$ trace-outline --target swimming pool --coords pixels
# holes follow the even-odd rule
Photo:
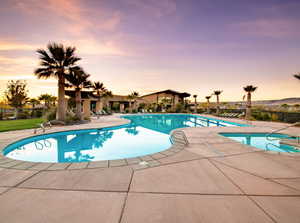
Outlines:
[[[300,152],[300,150],[299,150],[294,147],[290,145],[279,143],[283,139],[296,139],[293,137],[289,137],[288,135],[282,134],[273,134],[269,137],[267,137],[268,133],[220,133],[220,135],[221,135],[239,142],[243,144],[249,145],[254,147],[268,151],[284,152],[295,153]]]
[[[60,132],[41,135],[28,138],[22,140],[14,143],[5,148],[3,152],[4,155],[13,159],[34,162],[49,162],[53,163],[76,162],[81,162],[107,160],[111,160],[143,156],[159,152],[168,149],[171,145],[169,133],[174,129],[188,127],[221,126],[243,126],[240,124],[214,119],[209,119],[204,117],[192,115],[172,114],[160,115],[156,114],[154,115],[125,115],[121,117],[131,121],[130,124],[122,125],[117,127]]]

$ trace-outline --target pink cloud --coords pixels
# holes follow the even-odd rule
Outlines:
[[[98,9],[89,8],[84,4],[84,1],[74,0],[47,0],[43,1],[37,0],[16,0],[15,7],[25,13],[32,16],[48,16],[52,19],[50,20],[57,19],[56,24],[76,35],[86,34],[89,29],[94,29],[96,28],[108,31],[114,30],[120,24],[121,20],[121,14],[117,12],[112,12],[106,9],[102,8],[100,14]],[[91,17],[96,14],[97,16],[97,21],[93,21]]]

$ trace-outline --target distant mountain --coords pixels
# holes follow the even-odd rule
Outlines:
[[[296,104],[300,104],[300,97],[296,97],[292,98],[288,98],[273,100],[262,100],[252,101],[252,104],[254,105],[258,105],[275,106],[285,104],[293,105]],[[229,102],[230,104],[241,103],[245,103],[246,101],[241,101],[237,102]]]
[[[294,98],[287,98],[275,100],[263,100],[253,101],[253,104],[257,104],[257,105],[261,104],[266,105],[274,105],[289,104],[293,105],[294,104],[300,104],[300,98],[296,98],[296,97]]]

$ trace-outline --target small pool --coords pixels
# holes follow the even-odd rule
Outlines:
[[[228,126],[243,126],[240,124],[214,119],[209,119],[204,117],[186,114],[186,115],[173,114],[159,115],[155,115],[126,115],[121,117],[131,120],[130,124],[109,128],[78,130],[46,134],[27,138],[12,144],[5,148],[3,152],[4,155],[13,159],[34,162],[49,162],[53,163],[76,162],[80,162],[121,159],[126,158],[130,158],[152,154],[168,149],[171,145],[169,133],[176,128],[193,127]]]
[[[221,135],[239,142],[243,144],[249,145],[254,147],[268,151],[287,152],[291,153],[295,153],[300,152],[300,150],[299,150],[294,147],[290,145],[285,144],[281,144],[280,141],[283,139],[294,139],[296,138],[283,134],[272,134],[271,137],[267,137],[267,133],[220,133],[220,136]]]

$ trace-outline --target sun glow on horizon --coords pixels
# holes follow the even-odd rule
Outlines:
[[[300,16],[298,12],[300,8],[300,2],[289,0],[283,2],[271,1],[261,2],[251,1],[243,3],[237,0],[228,0],[231,4],[223,5],[213,2],[190,0],[186,2],[174,0],[149,1],[143,0],[102,1],[62,0],[28,1],[22,0],[15,1],[3,0],[0,10],[10,13],[0,13],[2,32],[0,36],[0,95],[3,94],[7,81],[21,79],[27,81],[31,98],[43,93],[57,94],[57,80],[51,78],[47,80],[39,80],[32,74],[38,65],[38,57],[35,51],[39,48],[45,48],[50,41],[76,46],[78,56],[83,59],[78,63],[91,77],[92,81],[100,81],[115,94],[127,95],[136,90],[142,95],[167,89],[172,89],[198,95],[198,101],[205,101],[205,97],[217,89],[222,89],[221,101],[240,101],[244,93],[242,87],[251,84],[259,87],[253,95],[254,100],[300,97],[299,88],[300,82],[291,75],[300,71],[299,60]]]

